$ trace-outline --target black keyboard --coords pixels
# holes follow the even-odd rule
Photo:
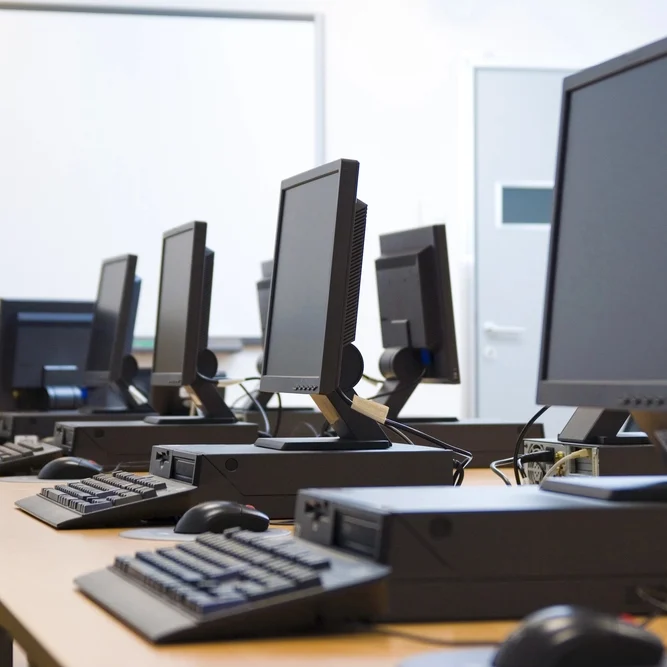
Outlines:
[[[21,474],[29,474],[37,472],[48,462],[63,455],[63,449],[40,441],[31,442],[26,440],[19,443],[9,442],[0,445],[0,477]]]
[[[74,582],[83,593],[147,639],[156,643],[199,641],[255,636],[269,636],[310,629],[329,630],[355,623],[371,622],[386,611],[386,594],[384,582],[390,571],[388,567],[313,544],[292,536],[273,532],[257,533],[232,529],[222,534],[207,533],[197,537],[196,541],[150,551],[141,551],[132,556],[119,556],[111,567],[79,577]]]
[[[125,471],[114,471],[109,473],[101,473],[92,477],[68,483],[62,483],[43,488],[37,495],[18,500],[16,506],[57,529],[122,526],[136,525],[149,520],[172,522],[198,501],[192,496],[197,487],[188,484],[151,475],[139,475]]]

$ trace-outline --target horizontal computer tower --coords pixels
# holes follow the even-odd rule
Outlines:
[[[391,566],[388,582],[389,610],[384,621],[419,622],[518,618],[544,607],[559,604],[583,605],[614,613],[645,613],[650,611],[635,592],[642,586],[663,586],[667,575],[667,542],[646,537],[667,531],[667,503],[606,502],[544,491],[535,486],[513,487],[468,487],[308,489],[300,491],[295,510],[295,531],[298,537]]]

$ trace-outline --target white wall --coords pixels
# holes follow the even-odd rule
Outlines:
[[[470,356],[470,334],[466,326],[470,292],[463,279],[466,259],[472,248],[471,108],[466,78],[472,62],[575,68],[587,66],[667,35],[667,4],[662,0],[456,0],[248,0],[182,1],[187,7],[274,11],[323,11],[326,22],[326,158],[350,157],[362,162],[359,196],[369,204],[366,263],[357,341],[366,358],[368,372],[376,372],[376,362],[381,350],[372,261],[378,253],[378,234],[423,224],[447,222],[459,332],[459,351],[464,363]],[[421,386],[408,409],[412,414],[466,414],[469,385],[461,387]],[[235,368],[254,373],[254,354],[235,362]],[[159,5],[155,0],[140,3]]]

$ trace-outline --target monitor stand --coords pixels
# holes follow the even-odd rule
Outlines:
[[[350,405],[335,391],[328,394],[312,394],[311,397],[326,420],[338,435],[338,437],[289,438],[259,438],[255,443],[257,447],[286,451],[352,451],[388,449],[393,446],[377,422],[362,414],[353,410]],[[348,344],[343,349],[343,357],[341,367],[341,384],[344,392],[351,401],[355,395],[353,387],[360,381],[363,373],[363,358],[355,346]]]
[[[543,491],[561,493],[600,500],[622,502],[667,502],[667,475],[656,475],[652,476],[625,476],[591,477],[568,476],[563,478],[551,477],[542,482],[541,487]],[[650,441],[662,453],[663,461],[667,463],[667,413],[659,411],[632,411],[630,414],[637,425],[647,436]]]
[[[628,411],[578,407],[572,416],[558,436],[558,441],[564,443],[600,445],[612,445],[616,444],[631,445],[644,445],[650,443],[649,437],[643,433],[631,432],[621,432],[629,417]]]
[[[111,382],[122,399],[123,405],[117,406],[86,406],[80,409],[82,414],[101,415],[134,414],[132,415],[151,414],[155,412],[149,401],[148,397],[136,386],[135,381],[139,373],[138,363],[133,355],[125,355],[122,360],[120,377]]]
[[[219,425],[226,424],[234,427],[239,422],[227,404],[218,389],[216,377],[218,364],[216,355],[209,349],[203,349],[198,353],[197,362],[197,378],[184,388],[193,403],[202,414],[187,416],[150,415],[143,420],[148,424],[161,425]]]

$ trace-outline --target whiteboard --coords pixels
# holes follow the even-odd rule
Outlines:
[[[2,10],[0,20],[0,297],[94,299],[102,259],[135,252],[143,285],[135,335],[154,336],[162,232],[194,219],[208,222],[208,245],[216,253],[210,335],[253,336],[260,332],[255,282],[260,276],[259,262],[272,258],[281,180],[316,165],[317,123],[316,29],[312,21]]]

